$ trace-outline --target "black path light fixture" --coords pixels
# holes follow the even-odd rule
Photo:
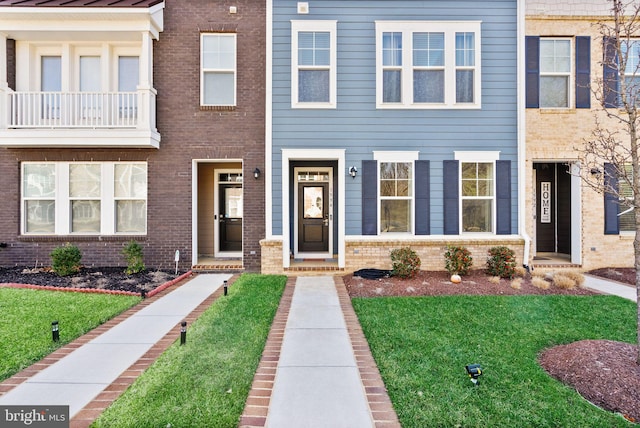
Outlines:
[[[59,342],[59,322],[56,320],[51,323],[52,336],[52,340],[55,342]]]
[[[186,343],[186,327],[187,323],[186,321],[182,321],[181,323],[180,336],[180,344],[183,345]]]
[[[480,365],[481,364],[473,363],[475,364],[470,364],[465,366],[465,368],[470,379],[474,385],[478,385],[478,379],[482,374],[482,369]]]
[[[223,285],[223,292],[224,296],[227,296],[228,294],[228,281],[226,280],[224,280]]]

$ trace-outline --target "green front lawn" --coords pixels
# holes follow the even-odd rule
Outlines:
[[[24,289],[0,288],[0,380],[4,380],[42,358],[63,345],[70,342],[139,302],[141,298],[134,296],[64,292]],[[52,341],[51,323],[57,320],[59,324],[60,342]]]
[[[611,296],[449,296],[445,297],[379,298],[356,298],[353,304],[403,427],[618,427],[635,426],[621,417],[594,407],[573,390],[552,378],[537,364],[537,356],[544,348],[585,339],[605,339],[636,343],[636,306],[634,302]],[[465,365],[478,362],[484,370],[478,386],[473,385],[466,373]]]
[[[92,426],[102,427],[235,427],[238,423],[274,317],[286,282],[286,277],[245,274],[230,286],[228,296],[219,298],[187,329],[187,343],[183,346],[175,343],[118,399],[99,418]]]

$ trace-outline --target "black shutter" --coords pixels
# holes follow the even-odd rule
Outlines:
[[[362,163],[362,235],[377,235],[377,161],[373,160],[364,160]]]
[[[616,38],[605,37],[603,43],[604,43],[603,68],[604,104],[604,108],[616,108],[619,106],[618,97],[618,80],[616,42]]]
[[[457,160],[443,160],[443,192],[444,198],[443,202],[444,224],[444,234],[449,235],[455,235],[459,234],[459,164]]]
[[[576,82],[575,86],[576,102],[576,108],[591,108],[590,101],[591,97],[590,86],[590,37],[586,36],[576,36]]]
[[[540,37],[536,36],[525,36],[525,48],[526,88],[526,108],[539,108],[539,51]]]
[[[430,230],[430,160],[415,160],[415,235],[430,235]]]
[[[496,234],[511,234],[511,160],[498,160],[496,163]]]
[[[604,163],[604,184],[605,188],[604,199],[604,234],[619,234],[619,216],[618,218],[619,206],[617,193],[618,187],[618,180],[615,165],[610,163]],[[614,192],[607,192],[607,189],[610,189]]]

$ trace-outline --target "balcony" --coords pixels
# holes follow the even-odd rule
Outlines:
[[[25,148],[76,147],[89,148],[158,148],[160,139],[155,124],[155,90],[140,90],[136,92],[16,92],[10,90],[0,91],[0,147]]]

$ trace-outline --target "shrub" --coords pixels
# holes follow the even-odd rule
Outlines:
[[[391,250],[392,270],[391,275],[400,277],[401,278],[412,278],[420,271],[421,261],[417,253],[408,247]]]
[[[576,284],[575,280],[567,276],[563,273],[556,273],[553,278],[553,282],[555,286],[561,289],[565,289],[569,290],[575,288]]]
[[[80,270],[81,253],[78,247],[67,242],[65,245],[55,248],[50,254],[52,261],[52,269],[60,276],[67,276],[76,273]]]
[[[513,289],[520,290],[521,288],[523,279],[520,277],[518,277],[511,280],[511,288]]]
[[[451,274],[466,275],[473,264],[471,253],[466,247],[448,246],[447,250],[444,255],[445,259],[445,269]]]
[[[490,275],[498,276],[502,278],[512,278],[515,274],[516,263],[514,251],[504,246],[499,246],[488,249],[489,256],[487,262],[487,273]]]
[[[575,271],[563,271],[561,272],[565,277],[569,278],[574,281],[576,286],[581,288],[584,284],[585,279],[583,274],[579,272]]]
[[[501,279],[499,276],[493,276],[489,278],[489,282],[493,284],[499,284]]]
[[[125,257],[127,261],[127,267],[125,271],[126,274],[129,275],[142,272],[145,268],[143,257],[143,250],[141,245],[136,242],[132,240],[123,248],[122,253]]]
[[[550,286],[549,282],[542,278],[543,277],[535,276],[537,277],[533,277],[531,281],[533,286],[540,289],[545,290],[549,289]]]

